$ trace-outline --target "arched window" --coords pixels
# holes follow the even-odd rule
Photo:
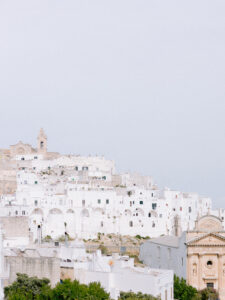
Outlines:
[[[210,267],[213,265],[213,262],[210,260],[207,261],[207,266]]]

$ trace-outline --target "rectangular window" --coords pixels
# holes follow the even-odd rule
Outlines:
[[[152,203],[152,209],[155,210],[157,206],[157,203]]]
[[[207,283],[207,288],[214,288],[214,283],[210,282]]]
[[[38,184],[38,182],[36,181],[33,183]]]
[[[109,199],[106,199],[106,204],[109,204]]]
[[[141,204],[139,205],[143,205],[143,201],[138,202]]]
[[[101,202],[101,199],[98,199],[98,204],[102,203]]]
[[[192,210],[190,206],[188,209],[190,214]]]

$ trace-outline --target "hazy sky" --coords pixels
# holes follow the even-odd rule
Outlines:
[[[36,137],[40,127],[44,128],[48,136],[50,151],[59,151],[63,153],[102,155],[115,160],[118,171],[134,171],[153,176],[160,187],[166,186],[184,191],[196,192],[213,198],[215,206],[225,206],[225,76],[225,0],[211,0],[154,0],[91,0],[87,1],[67,0],[0,0],[0,122],[1,134],[0,147],[6,147],[20,140],[29,143],[36,144]]]

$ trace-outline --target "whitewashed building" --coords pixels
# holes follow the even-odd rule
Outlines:
[[[128,173],[117,175],[114,162],[99,156],[90,156],[86,157],[73,155],[61,155],[57,153],[47,151],[47,137],[42,129],[38,137],[38,145],[37,149],[21,142],[15,145],[11,146],[9,150],[0,150],[7,155],[7,161],[15,171],[16,187],[14,193],[2,194],[0,200],[0,216],[8,216],[29,217],[30,229],[34,242],[40,233],[42,237],[49,236],[57,238],[67,233],[73,238],[77,237],[84,238],[95,238],[98,232],[107,234],[112,233],[124,235],[136,235],[154,237],[167,234],[174,235],[179,235],[182,231],[194,228],[194,224],[197,217],[205,214],[211,207],[211,200],[194,193],[183,193],[179,191],[173,191],[169,189],[159,190],[151,177]]]
[[[136,267],[134,267],[134,260],[126,256],[112,255],[114,256],[102,256],[100,251],[97,251],[97,253],[93,255],[90,261],[84,262],[76,262],[74,266],[75,274],[75,278],[79,280],[81,283],[88,284],[91,282],[96,281],[100,282],[107,292],[109,292],[112,298],[116,300],[119,296],[121,291],[126,292],[132,291],[136,293],[141,292],[145,294],[150,294],[163,300],[173,300],[173,271],[169,270],[164,270]]]

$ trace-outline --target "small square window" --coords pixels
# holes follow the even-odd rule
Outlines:
[[[157,206],[157,203],[152,203],[152,209],[155,210]]]
[[[143,201],[138,202],[141,204],[139,205],[143,205]]]

